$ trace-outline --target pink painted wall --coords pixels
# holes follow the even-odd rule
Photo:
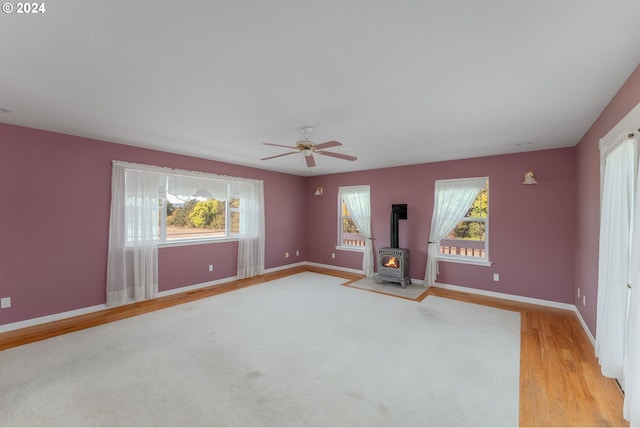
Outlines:
[[[410,249],[410,273],[412,278],[423,279],[426,260],[426,249],[433,207],[434,180],[470,177],[488,176],[490,180],[490,256],[493,266],[485,267],[441,262],[438,282],[566,303],[573,303],[576,188],[575,177],[576,171],[575,148],[569,148],[399,167],[314,177],[307,180],[307,193],[309,222],[315,226],[308,233],[309,261],[361,270],[362,257],[360,253],[336,250],[337,234],[337,194],[339,186],[370,184],[371,191],[372,223],[375,249],[389,245],[389,217],[391,205],[397,203],[408,203],[408,219],[400,221],[399,246]],[[527,169],[534,169],[540,184],[535,186],[521,185]],[[316,186],[323,186],[323,196],[311,196]],[[492,282],[493,273],[500,273],[500,282]],[[336,253],[336,259],[331,259],[331,252]]]
[[[597,295],[600,197],[600,167],[599,140],[603,137],[640,102],[640,65],[630,76],[583,137],[577,147],[577,205],[576,228],[575,286],[574,295],[575,303],[592,334],[596,334]],[[582,301],[577,296],[578,286],[586,299],[587,305],[583,306]]]
[[[361,269],[361,254],[334,249],[337,239],[337,187],[370,183],[372,192],[372,218],[375,248],[389,245],[389,210],[392,203],[409,203],[409,219],[400,222],[400,245],[411,250],[411,277],[423,278],[435,180],[477,176],[490,176],[490,256],[494,266],[486,267],[441,263],[440,282],[542,299],[577,304],[591,332],[595,334],[599,219],[599,164],[598,141],[640,101],[640,71],[638,67],[575,148],[560,149],[305,178],[241,166],[8,125],[0,123],[0,297],[12,296],[12,308],[0,310],[0,325],[91,306],[104,304],[110,195],[111,159],[262,179],[265,183],[266,225],[266,268],[304,261]],[[160,249],[160,291],[234,276],[236,243],[222,243]],[[520,185],[524,172],[532,167],[541,183],[535,187]],[[577,301],[576,287],[587,297],[587,307]],[[317,185],[324,187],[324,196],[312,196]],[[502,277],[498,284],[491,280],[494,271]],[[214,272],[207,272],[211,262],[216,266]]]
[[[102,304],[105,300],[106,275],[112,159],[264,180],[265,196],[266,247],[265,268],[272,268],[296,262],[295,251],[306,247],[306,208],[304,202],[305,178],[202,159],[8,125],[0,124],[0,280],[0,297],[12,297],[12,308],[0,310],[0,325]],[[226,243],[163,248],[159,252],[159,289],[163,290],[235,276],[237,243]],[[291,252],[292,258],[284,259],[284,251]],[[208,272],[208,265],[214,263],[214,272]]]

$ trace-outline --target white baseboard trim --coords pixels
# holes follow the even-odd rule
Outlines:
[[[164,291],[158,293],[158,297],[162,297],[200,289],[225,283],[237,280],[237,276],[232,276],[212,281],[186,286]],[[308,264],[305,262],[297,262],[292,264],[284,265],[273,268],[265,269],[264,272],[266,274],[301,266]]]
[[[85,315],[91,313],[107,309],[107,305],[103,304],[74,310],[73,310],[41,317],[16,322],[2,325],[0,325],[0,333],[16,330],[37,325],[56,321],[81,315]]]
[[[36,318],[0,325],[0,333],[3,333],[24,328],[61,320],[76,316],[83,315],[108,309],[106,304],[94,306],[53,314]],[[233,276],[212,281],[177,288],[164,291],[158,293],[158,297],[162,297],[196,290],[203,288],[217,285],[236,280],[238,276]],[[306,262],[298,262],[292,264],[275,267],[276,268],[265,269],[265,273],[269,273],[309,264],[311,264]],[[342,268],[326,265],[327,268],[342,270]]]
[[[232,276],[212,281],[186,286],[164,291],[158,293],[158,297],[162,297],[200,289],[225,283],[237,280],[237,276]],[[296,267],[303,266],[307,264],[306,262],[296,262],[296,263],[280,266],[273,268],[265,269],[263,273],[271,273]]]
[[[304,262],[303,265],[311,266],[329,269],[337,270],[349,273],[360,274],[364,274],[364,271],[360,269],[355,269],[342,267],[338,266],[323,264],[312,262]]]
[[[468,293],[475,294],[550,307],[574,311],[593,346],[595,346],[595,340],[587,326],[581,314],[575,305],[513,295],[441,283],[436,283],[435,287]],[[11,331],[46,323],[100,311],[109,308],[104,304],[50,315],[12,323],[0,325],[0,333]],[[275,272],[305,265],[337,270],[357,274],[364,274],[362,270],[354,269],[331,265],[303,261],[273,268],[265,269],[265,273]],[[200,289],[236,280],[235,276],[168,290],[158,293],[158,297],[162,297]],[[422,284],[424,280],[411,278],[413,284]]]
[[[477,289],[440,283],[437,283],[433,286],[460,292],[481,295],[519,302],[532,304],[559,309],[569,310],[575,313],[581,325],[592,345],[595,349],[595,340],[592,334],[578,309],[574,304],[570,304],[539,299],[520,296]]]
[[[581,324],[591,343],[595,350],[595,339],[586,324],[579,310],[574,305],[576,315],[577,315],[578,319]]]
[[[441,283],[435,283],[435,287],[472,294],[474,294],[497,298],[542,306],[568,310],[577,311],[577,308],[572,304],[550,301],[542,299],[533,298],[490,291]]]
[[[178,294],[185,292],[192,291],[207,287],[213,286],[232,281],[236,280],[238,276],[232,276],[234,277],[229,277],[197,284],[177,288],[159,292],[157,297],[161,297]]]
[[[304,261],[300,262],[298,262],[290,264],[279,266],[273,268],[265,269],[264,273],[270,273],[279,271],[293,268],[307,265],[308,263]]]

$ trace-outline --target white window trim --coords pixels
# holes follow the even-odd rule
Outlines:
[[[337,250],[348,251],[359,252],[363,252],[365,251],[365,247],[363,246],[352,246],[336,245],[335,248]]]
[[[460,221],[483,221],[485,225],[485,256],[483,257],[468,256],[456,255],[440,254],[440,243],[438,243],[438,254],[435,258],[439,261],[472,265],[483,266],[492,266],[493,262],[489,258],[489,241],[490,235],[489,230],[490,208],[490,202],[487,211],[487,218],[467,217],[464,218]],[[489,177],[486,177],[487,185],[486,187],[487,191],[487,197],[490,198],[489,191]]]
[[[493,262],[482,258],[469,256],[451,256],[446,255],[442,256],[438,256],[437,259],[439,261],[445,262],[465,264],[481,266],[486,266],[488,267],[493,265]]]
[[[221,237],[217,238],[197,238],[177,239],[161,242],[158,243],[158,248],[179,247],[184,246],[197,245],[218,243],[225,242],[235,242],[239,241],[239,237]]]
[[[225,232],[225,236],[204,237],[190,238],[182,238],[168,240],[166,237],[166,214],[161,216],[160,233],[160,237],[157,242],[157,248],[163,248],[207,244],[239,241],[239,237],[231,235],[228,231],[231,209],[229,209],[228,204],[231,195],[229,189],[225,201],[226,207]],[[232,182],[263,182],[260,180],[229,176],[203,172],[177,169],[152,165],[140,164],[114,160],[113,163],[123,165],[128,169],[134,171],[141,171],[169,175],[220,180],[227,181],[227,190]],[[167,200],[166,195],[159,195],[163,202],[162,212],[166,213]],[[125,248],[131,248],[131,243],[125,239]]]
[[[350,251],[360,252],[364,252],[365,248],[364,246],[351,246],[342,244],[342,189],[357,188],[363,187],[363,185],[359,185],[355,186],[340,186],[338,189],[338,203],[337,201],[338,209],[338,220],[337,239],[337,243],[335,247],[337,250]]]

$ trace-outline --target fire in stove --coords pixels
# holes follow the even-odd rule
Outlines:
[[[389,268],[399,268],[399,262],[397,258],[393,256],[390,256],[383,264],[383,266]]]

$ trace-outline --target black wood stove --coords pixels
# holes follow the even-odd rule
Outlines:
[[[411,283],[409,272],[409,249],[399,248],[398,235],[399,219],[407,219],[407,204],[392,204],[390,232],[391,236],[390,247],[385,247],[378,249],[378,269],[375,278],[375,283],[390,282],[395,282],[400,284],[404,288]]]

